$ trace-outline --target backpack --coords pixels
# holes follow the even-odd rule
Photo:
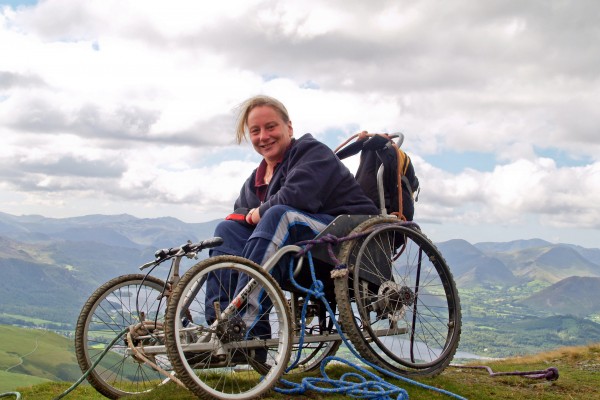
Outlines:
[[[358,140],[351,144],[346,146],[346,144],[358,135],[352,137],[336,149],[337,156],[341,159],[360,153],[360,163],[355,175],[357,181],[367,196],[379,207],[383,206],[387,214],[398,215],[401,219],[412,221],[414,214],[414,203],[418,200],[419,182],[410,158],[400,147],[403,140],[403,133],[389,135],[385,134],[372,134],[367,140]],[[381,203],[377,183],[377,173],[381,165],[383,165],[383,204]],[[398,143],[393,142],[397,137]]]

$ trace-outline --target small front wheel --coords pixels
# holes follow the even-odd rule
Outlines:
[[[289,305],[276,281],[260,266],[244,258],[232,256],[216,256],[198,263],[185,273],[170,297],[165,324],[167,352],[179,379],[198,397],[206,399],[248,399],[260,397],[273,387],[284,372],[290,359],[293,327],[291,321]],[[216,291],[223,294],[218,304],[206,304],[206,298]],[[239,297],[235,292],[237,282],[243,280],[249,282]],[[215,321],[215,315],[223,315]]]
[[[135,342],[130,345],[138,346],[162,344],[162,328],[166,303],[162,297],[164,282],[156,278],[139,274],[129,274],[112,279],[97,289],[86,302],[78,319],[75,334],[75,349],[78,363],[82,371],[86,372],[101,355],[108,345],[126,328],[132,327],[137,332]],[[110,349],[87,377],[88,381],[97,391],[110,398],[114,399],[124,396],[148,392],[161,384],[164,378],[160,373],[130,353],[127,336],[123,335]],[[164,369],[171,369],[165,353],[152,356],[154,363]]]

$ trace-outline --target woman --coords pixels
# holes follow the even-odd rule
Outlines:
[[[371,200],[364,194],[351,173],[336,156],[329,147],[307,134],[298,139],[293,138],[293,127],[285,106],[276,99],[263,95],[250,98],[241,105],[237,128],[237,141],[239,145],[248,135],[255,150],[264,158],[244,184],[234,206],[235,212],[217,226],[215,235],[224,239],[224,244],[211,250],[211,256],[222,254],[243,256],[261,265],[282,246],[313,238],[329,224],[338,214],[378,214],[378,210]],[[206,305],[207,316],[212,311],[214,320],[214,301],[220,301],[221,309],[224,309],[231,294],[229,290],[238,291],[247,283],[236,276],[220,277],[217,284],[217,276],[209,278]],[[281,283],[287,266],[281,264],[271,271],[275,279]],[[256,326],[253,332],[258,336],[269,334]],[[227,290],[223,289],[223,280],[228,281]]]

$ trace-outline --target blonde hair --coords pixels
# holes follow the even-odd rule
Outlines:
[[[269,106],[279,113],[284,123],[289,123],[290,119],[286,107],[278,100],[269,96],[263,95],[258,95],[245,100],[238,108],[238,114],[236,126],[236,140],[239,145],[246,138],[247,130],[247,122],[248,116],[252,109],[262,106]]]

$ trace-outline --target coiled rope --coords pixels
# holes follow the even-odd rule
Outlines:
[[[292,382],[281,378],[280,383],[286,385],[288,389],[277,387],[273,390],[283,394],[302,394],[309,390],[321,393],[334,394],[343,394],[354,398],[384,400],[395,398],[399,400],[404,400],[409,398],[406,390],[385,381],[380,377],[372,373],[364,368],[349,361],[335,356],[328,356],[323,359],[320,366],[322,377],[308,377],[303,379],[301,383]],[[467,400],[463,397],[451,392],[418,382],[400,375],[395,374],[369,362],[360,356],[351,343],[342,332],[338,322],[335,318],[334,313],[325,298],[323,282],[317,280],[311,253],[307,252],[307,256],[313,283],[309,289],[298,284],[293,275],[293,259],[290,263],[290,280],[294,287],[302,292],[307,293],[302,311],[302,325],[300,331],[299,347],[301,350],[304,339],[306,306],[312,297],[319,299],[325,306],[341,338],[353,355],[365,364],[385,375],[394,379],[400,380],[412,385],[447,395],[453,398]],[[338,379],[330,379],[325,370],[326,365],[331,361],[338,361],[352,367],[361,373],[345,373]],[[293,368],[301,356],[299,351],[296,360],[288,369]],[[330,237],[327,242],[331,248],[333,241]],[[337,265],[341,265],[338,260]]]

